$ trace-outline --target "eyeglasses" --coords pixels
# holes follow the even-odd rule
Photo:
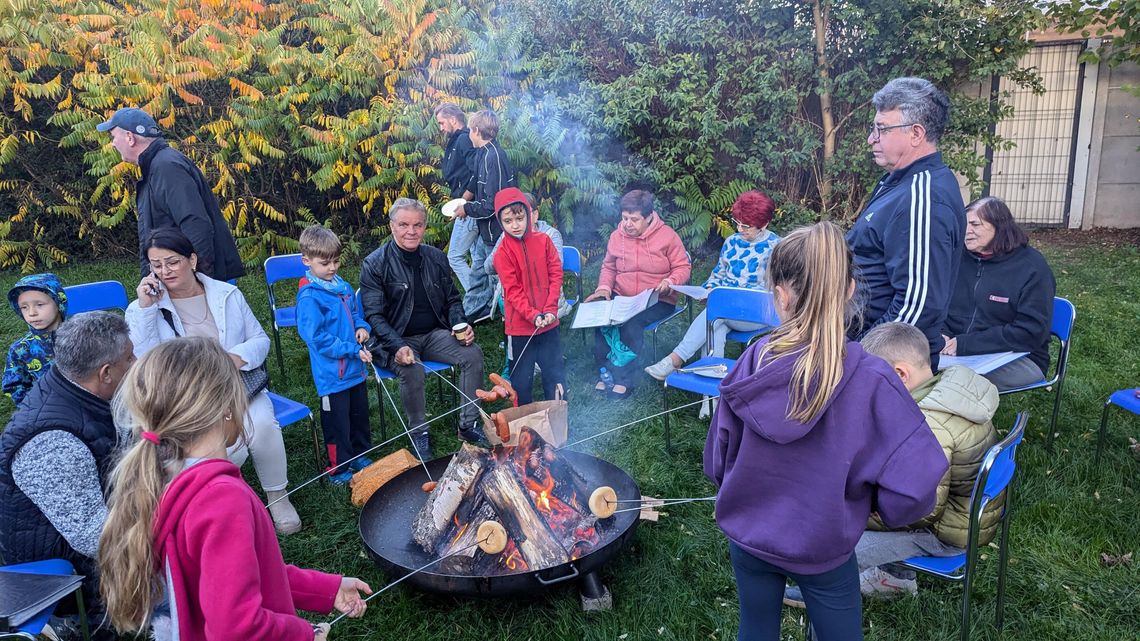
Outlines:
[[[180,256],[168,257],[163,261],[150,261],[150,266],[155,273],[160,270],[165,266],[166,269],[171,270],[177,269],[186,258]]]
[[[876,141],[880,139],[883,132],[900,128],[913,126],[918,123],[909,123],[886,126],[880,126],[873,122],[868,129],[869,138],[874,141]]]
[[[734,218],[733,217],[732,221],[735,226],[742,231],[746,231],[754,228],[754,226],[740,221]]]

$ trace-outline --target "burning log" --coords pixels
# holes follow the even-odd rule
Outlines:
[[[539,568],[551,567],[566,562],[568,558],[566,551],[555,538],[546,521],[532,503],[526,490],[511,465],[497,464],[484,474],[481,482],[483,490],[528,566]]]
[[[465,443],[453,457],[437,485],[431,492],[424,506],[416,516],[412,525],[413,539],[429,554],[433,553],[441,537],[451,528],[453,517],[471,488],[475,486],[483,472],[487,461],[486,450]]]

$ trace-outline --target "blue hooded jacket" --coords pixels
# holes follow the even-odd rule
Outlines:
[[[29,331],[10,346],[2,381],[2,390],[11,397],[14,403],[19,404],[35,382],[47,372],[54,360],[54,345],[55,331],[39,331],[29,326]],[[26,276],[18,281],[8,292],[8,298],[10,305],[17,315],[22,317],[19,307],[18,297],[27,290],[38,290],[50,296],[56,302],[61,322],[66,316],[67,298],[59,279],[53,272]]]
[[[324,397],[356,386],[367,378],[367,371],[359,356],[360,347],[355,338],[356,329],[370,330],[369,324],[363,320],[359,303],[349,283],[337,275],[330,286],[317,283],[311,277],[299,290],[297,298],[297,325],[299,334],[309,348],[312,375],[318,394]]]

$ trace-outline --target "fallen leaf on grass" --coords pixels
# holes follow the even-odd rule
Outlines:
[[[1140,461],[1140,443],[1134,438],[1129,437],[1129,443],[1130,441],[1129,449],[1130,453],[1135,460]]]
[[[1101,562],[1105,567],[1126,566],[1130,566],[1132,561],[1133,553],[1129,552],[1119,556],[1106,553],[1101,553]]]

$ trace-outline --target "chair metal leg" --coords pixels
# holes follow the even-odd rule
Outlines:
[[[322,471],[325,468],[320,445],[320,440],[318,434],[317,424],[312,414],[310,414],[308,421],[313,440],[315,459],[318,471]]]
[[[1004,610],[1004,600],[1005,578],[1008,562],[1008,533],[1010,516],[1007,511],[1006,518],[1003,520],[999,551],[999,560],[995,624],[999,634],[1003,628]],[[1007,494],[1007,502],[1009,497]]]
[[[656,329],[652,331],[653,341],[653,363],[656,363],[658,359],[658,350],[657,333]]]
[[[663,414],[664,424],[664,435],[666,447],[666,453],[671,456],[672,454],[670,427],[669,412],[668,387],[663,387],[663,400],[665,413]]]
[[[436,377],[437,391],[437,402],[441,405],[444,403],[443,394],[442,378]]]
[[[81,634],[84,641],[90,641],[91,637],[86,610],[82,593],[82,588],[75,591],[78,612],[80,623]]]
[[[1096,451],[1094,461],[1094,468],[1099,468],[1099,464],[1106,435],[1108,412],[1109,408],[1112,403],[1110,399],[1105,402],[1102,412],[1098,433]]]
[[[1061,403],[1062,393],[1063,379],[1058,381],[1054,405],[1047,442],[1047,451],[1051,452],[1055,438],[1057,428],[1056,425]]]
[[[967,562],[963,583],[963,590],[961,607],[960,630],[960,641],[969,641],[970,635],[970,597],[975,567],[975,558],[976,552],[972,551],[968,551]]]
[[[274,325],[273,329],[276,354],[279,366],[279,370],[283,378],[287,376],[284,369],[282,352],[278,328]]]

